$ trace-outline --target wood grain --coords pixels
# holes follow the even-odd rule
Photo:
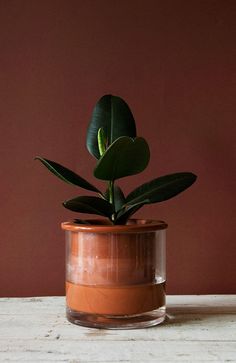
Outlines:
[[[153,362],[236,362],[236,295],[206,295],[202,296],[167,296],[168,311],[166,322],[159,326],[147,329],[133,330],[100,330],[81,327],[70,324],[65,317],[65,297],[59,297],[5,298],[0,299],[0,362],[10,361],[33,362],[67,362],[76,363],[95,362],[99,363],[118,362],[126,363],[131,362],[149,363]]]

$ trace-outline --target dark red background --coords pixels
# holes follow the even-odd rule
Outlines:
[[[136,215],[166,220],[169,225],[167,239],[168,293],[179,294],[235,293],[236,280],[235,213],[235,150],[234,141],[236,132],[235,113],[235,33],[236,1],[187,1],[129,0],[23,1],[0,1],[0,101],[1,139],[1,225],[0,296],[57,295],[64,294],[64,235],[60,228],[60,222],[76,216],[61,206],[63,200],[76,195],[80,191],[58,180],[32,158],[36,155],[44,156],[68,166],[95,183],[91,173],[95,161],[87,152],[85,146],[86,129],[94,104],[103,94],[110,93],[123,97],[129,104],[135,116],[139,134],[149,141],[151,152],[151,161],[147,170],[140,175],[124,179],[121,183],[126,191],[143,182],[166,173],[181,171],[192,171],[198,175],[198,182],[183,194],[167,202],[144,208]]]

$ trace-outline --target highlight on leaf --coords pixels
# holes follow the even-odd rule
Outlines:
[[[97,140],[98,138],[98,143],[99,153],[101,157],[105,152],[106,150],[107,141],[106,136],[104,132],[103,128],[99,128],[98,133]]]

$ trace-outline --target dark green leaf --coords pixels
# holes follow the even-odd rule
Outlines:
[[[111,216],[113,212],[113,208],[111,204],[105,200],[101,198],[92,196],[80,196],[63,202],[63,206],[68,209],[76,212],[92,214],[100,215],[104,216],[109,217]]]
[[[125,203],[125,197],[121,189],[118,185],[114,185],[114,194],[113,192],[114,204],[115,212],[117,212],[122,208]],[[103,195],[104,197],[107,201],[110,201],[110,191],[108,187]]]
[[[125,197],[120,187],[116,185],[114,187],[114,202],[115,212],[119,211],[122,208],[125,203]]]
[[[98,101],[94,109],[90,123],[88,127],[86,145],[89,152],[98,159],[100,156],[97,139],[98,131],[101,127],[103,129],[108,141],[108,145],[121,136],[125,136],[136,137],[136,131],[135,122],[133,116],[129,107],[125,101],[119,97],[110,95],[105,95]]]
[[[59,178],[65,182],[71,184],[75,185],[88,190],[100,193],[100,191],[95,187],[84,179],[72,171],[65,167],[53,161],[44,158],[38,157],[34,158],[41,161],[47,168],[50,171]]]
[[[104,199],[108,201],[109,201],[110,197],[109,193],[109,189],[108,187],[103,195]]]
[[[113,180],[121,178],[129,175],[133,175],[141,172],[147,167],[150,157],[150,153],[149,148],[147,143],[144,138],[139,137],[135,139],[128,137],[124,136],[119,138],[111,144],[98,162],[96,167],[94,171],[94,176],[99,179],[106,180]]]
[[[136,203],[142,203],[147,204],[159,202],[170,199],[183,191],[192,185],[195,181],[197,177],[193,174],[189,172],[179,172],[181,173],[176,173],[160,177],[153,180],[144,184],[137,188],[128,195],[126,199],[126,205],[132,205]]]
[[[115,221],[115,224],[122,224],[120,225],[126,224],[127,220],[145,204],[143,203],[139,203],[137,204],[128,206],[128,207],[121,209],[117,215],[117,217]]]

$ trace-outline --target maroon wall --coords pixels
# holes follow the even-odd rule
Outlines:
[[[149,141],[151,150],[151,161],[147,171],[137,176],[123,179],[122,184],[127,192],[137,184],[160,175],[178,171],[192,171],[198,175],[198,182],[183,194],[167,202],[144,208],[138,215],[166,220],[169,224],[167,252],[168,276],[168,292],[173,294],[210,293],[235,293],[236,280],[235,247],[235,228],[233,217],[235,210],[234,190],[235,186],[235,150],[233,142],[236,133],[235,112],[234,66],[236,1],[178,1],[138,0],[16,1],[0,1],[0,96],[1,144],[1,223],[0,296],[59,295],[64,293],[64,236],[59,226],[60,222],[74,217],[73,213],[62,209],[61,200],[77,195],[77,189],[58,180],[32,158],[37,154],[66,165],[92,181],[92,169],[94,162],[85,149],[86,128],[94,104],[103,94],[112,93],[126,99],[134,113],[139,133]]]

